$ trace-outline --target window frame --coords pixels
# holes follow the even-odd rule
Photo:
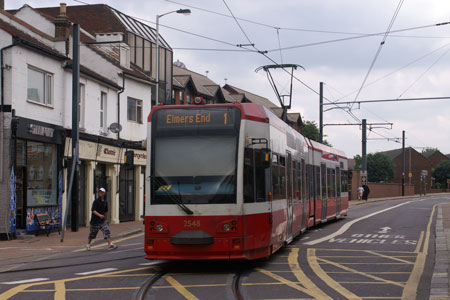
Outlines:
[[[127,120],[128,122],[132,122],[140,124],[143,124],[143,100],[131,97],[127,97]],[[129,109],[130,111],[130,107],[129,105],[130,101],[134,101],[135,102],[134,109],[135,107],[134,117],[135,115],[135,120],[129,118],[130,114]]]
[[[104,130],[108,129],[107,128],[107,94],[105,91],[101,91],[100,99],[100,103],[99,107],[100,117],[99,122],[100,120],[100,128]]]
[[[51,108],[55,107],[54,106],[53,95],[53,85],[54,87],[53,80],[54,74],[33,66],[32,65],[28,65],[27,70],[27,101],[36,104]],[[28,83],[29,77],[28,79],[28,74],[29,70],[40,73],[43,75],[43,102],[39,102],[29,98],[28,95],[28,90],[29,88]]]

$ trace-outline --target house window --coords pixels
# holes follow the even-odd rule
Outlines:
[[[27,97],[28,100],[46,105],[52,105],[52,74],[29,67],[28,68],[28,74]]]
[[[191,95],[187,93],[186,98],[186,104],[191,104]]]
[[[79,94],[80,92],[79,103],[79,127],[83,129],[85,128],[85,86],[84,84],[80,84],[80,89]]]
[[[101,92],[100,105],[100,128],[105,129],[107,128],[107,123],[106,116],[107,110],[106,112],[107,99],[107,95],[105,92]]]
[[[184,103],[184,93],[183,91],[179,91],[179,97],[180,105],[183,105]]]
[[[136,99],[128,97],[127,112],[127,117],[128,121],[131,121],[136,122],[142,124],[142,109],[143,101],[141,100]]]

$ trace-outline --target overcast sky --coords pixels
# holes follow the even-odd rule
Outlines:
[[[297,0],[179,0],[175,2],[160,0],[143,1],[137,0],[121,0],[103,1],[83,0],[90,4],[104,3],[132,16],[155,22],[156,15],[182,8],[191,8],[192,14],[188,16],[172,14],[160,18],[160,33],[174,49],[174,60],[180,59],[191,70],[204,74],[220,85],[227,83],[268,98],[275,103],[279,103],[263,71],[255,72],[255,68],[275,62],[302,65],[306,70],[299,69],[293,74],[307,86],[294,79],[292,112],[300,112],[304,120],[319,122],[319,82],[325,82],[324,95],[330,101],[354,101],[364,79],[368,75],[365,86],[356,100],[388,99],[450,96],[450,25],[428,26],[450,21],[450,2],[441,0],[405,0],[394,18],[400,1],[376,0],[357,1],[353,0]],[[334,109],[324,113],[324,123],[356,124],[357,120],[366,119],[368,123],[393,123],[392,129],[388,126],[375,126],[368,136],[368,153],[401,148],[401,143],[378,139],[386,137],[392,139],[401,138],[402,130],[406,130],[406,144],[421,152],[422,147],[435,147],[445,154],[450,153],[450,100],[372,103],[351,106],[352,115],[342,109]],[[324,130],[327,140],[335,147],[344,151],[350,157],[361,153],[361,131],[359,126],[326,126]],[[58,6],[60,1],[34,0],[5,0],[7,9],[19,8],[26,3],[33,7]],[[283,95],[289,91],[289,78],[280,71],[273,74]],[[238,52],[237,44],[250,44],[255,43],[255,48],[247,47],[252,50],[268,51],[267,57],[254,51]],[[392,20],[391,34],[387,36],[384,44],[379,51],[380,44],[384,38],[383,34],[365,37],[361,35],[386,32]],[[163,27],[164,25],[217,40],[215,41]],[[82,5],[79,1],[66,0],[67,5]],[[369,69],[378,51],[378,55],[369,74]],[[238,20],[239,24],[231,17],[230,10]],[[319,43],[334,40],[342,41]]]

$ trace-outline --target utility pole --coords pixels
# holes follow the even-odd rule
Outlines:
[[[367,167],[366,146],[367,142],[366,129],[366,119],[362,119],[362,158],[361,173],[361,177],[362,183],[363,185],[367,183]]]
[[[79,191],[79,170],[78,166],[79,148],[79,92],[80,70],[80,24],[73,24],[73,34],[72,79],[72,149],[71,174],[67,194],[68,195],[66,205],[64,222],[62,227],[61,242],[63,242],[68,216],[69,204],[71,205],[71,229],[73,232],[78,231],[78,213]]]
[[[323,143],[323,84],[325,83],[321,82],[320,83],[320,89],[319,97],[320,95],[319,113],[319,142],[322,143]]]
[[[403,129],[402,134],[402,181],[402,196],[405,196],[405,132]]]

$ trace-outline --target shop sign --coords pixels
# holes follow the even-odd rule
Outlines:
[[[28,129],[28,133],[44,137],[53,138],[55,129],[53,128],[43,126],[34,124],[29,124]]]
[[[147,155],[145,151],[139,150],[133,150],[134,152],[134,165],[146,165],[147,159]],[[125,163],[125,153],[126,151],[124,150],[121,158],[121,162],[122,164]]]
[[[101,145],[98,145],[97,155],[97,159],[99,160],[103,160],[109,162],[118,163],[119,157],[120,148],[112,146],[99,144]]]

